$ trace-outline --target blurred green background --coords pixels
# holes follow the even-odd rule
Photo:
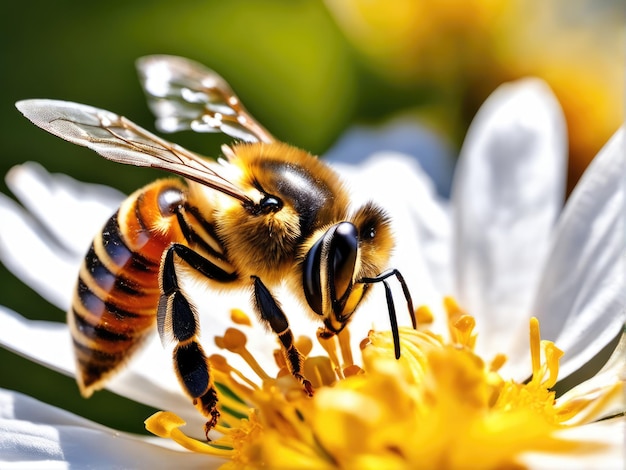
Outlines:
[[[547,79],[564,104],[571,132],[572,182],[622,119],[623,1],[554,1],[549,8],[538,1],[366,1],[324,2],[316,0],[147,1],[94,3],[65,0],[2,3],[0,44],[1,64],[0,121],[3,127],[0,172],[3,176],[12,165],[35,159],[51,171],[67,173],[81,180],[108,184],[128,193],[156,178],[157,172],[109,163],[85,149],[70,145],[35,128],[14,109],[14,101],[27,98],[56,98],[86,103],[119,113],[152,130],[153,123],[135,74],[134,61],[142,55],[157,53],[181,55],[203,62],[226,78],[254,116],[278,138],[316,153],[323,153],[348,126],[357,122],[378,123],[398,112],[418,115],[425,124],[458,147],[475,109],[500,82],[533,73]],[[82,400],[73,381],[0,349],[0,387],[18,390],[116,428],[143,433],[143,422],[151,410],[103,391],[88,400]],[[30,318],[64,321],[64,313],[45,302],[0,265],[0,302]],[[168,137],[187,148],[209,155],[217,155],[224,136],[197,135],[187,132]],[[8,193],[3,180],[0,191]]]

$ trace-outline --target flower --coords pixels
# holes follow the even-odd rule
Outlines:
[[[295,315],[289,317],[313,368],[307,374],[317,387],[315,396],[308,399],[274,359],[272,335],[259,334],[255,318],[246,318],[247,300],[235,296],[214,297],[209,329],[217,335],[213,366],[223,405],[223,418],[209,443],[202,441],[203,420],[180,391],[164,350],[155,342],[108,386],[111,390],[165,411],[148,418],[148,429],[181,444],[118,433],[9,391],[0,392],[0,462],[97,462],[105,466],[217,466],[230,460],[233,467],[252,466],[261,459],[270,466],[408,468],[417,462],[435,468],[533,466],[538,468],[579,465],[609,468],[622,462],[625,341],[623,337],[604,369],[555,400],[553,385],[583,366],[621,332],[625,318],[623,269],[624,187],[623,131],[619,131],[594,161],[563,209],[565,136],[562,116],[548,89],[540,81],[528,80],[500,87],[483,106],[469,132],[455,174],[450,202],[440,198],[416,162],[391,151],[374,155],[364,165],[334,164],[353,186],[355,199],[371,197],[374,189],[395,220],[397,248],[391,263],[403,272],[418,306],[419,329],[401,327],[402,358],[394,360],[384,297],[375,295],[361,308],[350,327],[351,342],[306,344],[315,328]],[[47,229],[44,235],[24,210],[4,196],[1,200],[0,256],[5,264],[58,306],[68,306],[72,279],[90,236],[122,197],[109,191],[93,196],[93,187],[44,172],[42,168],[28,163],[11,172],[7,182],[25,206]],[[74,367],[65,325],[30,321],[4,308],[0,309],[0,344],[72,376]],[[74,205],[86,232],[66,232],[77,223],[67,219],[63,199]],[[8,247],[27,241],[33,250],[18,259]],[[361,351],[362,361],[350,359],[353,351]],[[287,297],[285,311],[298,309]],[[197,288],[194,299],[207,295]],[[51,245],[64,243],[65,252]]]

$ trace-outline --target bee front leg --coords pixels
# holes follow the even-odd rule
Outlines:
[[[217,408],[218,399],[211,375],[209,361],[199,341],[199,321],[196,309],[179,285],[176,270],[176,259],[184,262],[206,277],[224,282],[232,281],[235,275],[224,271],[185,245],[173,243],[162,258],[160,270],[160,286],[161,294],[158,307],[157,317],[159,334],[163,343],[174,342],[173,361],[175,370],[179,380],[186,393],[193,399],[193,403],[208,420],[205,427],[207,433],[216,425],[220,414]]]
[[[309,380],[302,375],[304,356],[299,352],[294,343],[294,338],[286,316],[277,302],[262,281],[257,276],[252,276],[254,283],[254,307],[261,320],[278,336],[291,374],[302,384],[306,392],[309,396],[313,396],[313,388]]]

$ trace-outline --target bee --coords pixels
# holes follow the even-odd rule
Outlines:
[[[206,432],[215,426],[219,417],[217,393],[212,379],[210,362],[200,343],[198,309],[178,281],[182,271],[190,271],[210,287],[221,289],[247,289],[252,292],[252,306],[260,321],[277,336],[289,370],[310,396],[314,387],[303,375],[303,357],[296,347],[287,316],[271,291],[284,283],[314,318],[321,320],[318,336],[326,339],[342,333],[373,283],[384,283],[397,359],[400,353],[396,313],[388,279],[394,277],[399,281],[415,328],[415,318],[409,290],[398,269],[386,270],[394,241],[389,219],[384,210],[373,202],[352,209],[347,190],[331,167],[305,151],[278,141],[248,113],[224,79],[201,64],[179,57],[158,55],[141,58],[137,63],[141,81],[160,130],[167,132],[191,129],[197,132],[223,132],[237,141],[222,148],[223,157],[217,161],[208,159],[165,140],[112,112],[73,102],[38,99],[17,102],[16,107],[37,126],[72,143],[92,149],[105,158],[119,163],[157,168],[182,177],[159,180],[129,195],[93,240],[81,266],[68,318],[77,364],[77,381],[82,394],[88,397],[123,367],[156,327],[163,343],[173,343],[172,363],[182,388],[207,420]]]

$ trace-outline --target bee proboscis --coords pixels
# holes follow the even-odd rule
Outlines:
[[[222,132],[241,141],[222,148],[224,158],[216,163],[161,138],[114,113],[82,104],[51,100],[27,100],[16,103],[19,110],[38,127],[73,143],[90,148],[105,158],[125,164],[158,168],[183,177],[156,181],[130,195],[93,240],[80,269],[73,302],[68,314],[78,369],[77,380],[82,394],[88,396],[100,388],[134,353],[156,326],[162,341],[174,343],[173,364],[182,387],[207,419],[206,432],[216,424],[219,414],[209,361],[199,341],[197,308],[179,283],[179,269],[188,268],[203,282],[221,288],[251,289],[253,308],[261,322],[277,335],[289,369],[308,394],[314,393],[310,382],[302,375],[303,357],[296,347],[287,316],[271,291],[284,282],[323,325],[316,334],[326,338],[341,333],[373,283],[384,283],[397,358],[400,353],[395,308],[387,279],[392,276],[400,281],[414,328],[415,318],[409,290],[398,270],[385,270],[394,243],[390,223],[383,209],[372,202],[351,209],[348,193],[333,170],[313,155],[278,141],[248,113],[225,81],[216,73],[195,62],[180,57],[157,55],[138,60],[139,75],[160,129],[167,132],[190,129],[200,132]]]

